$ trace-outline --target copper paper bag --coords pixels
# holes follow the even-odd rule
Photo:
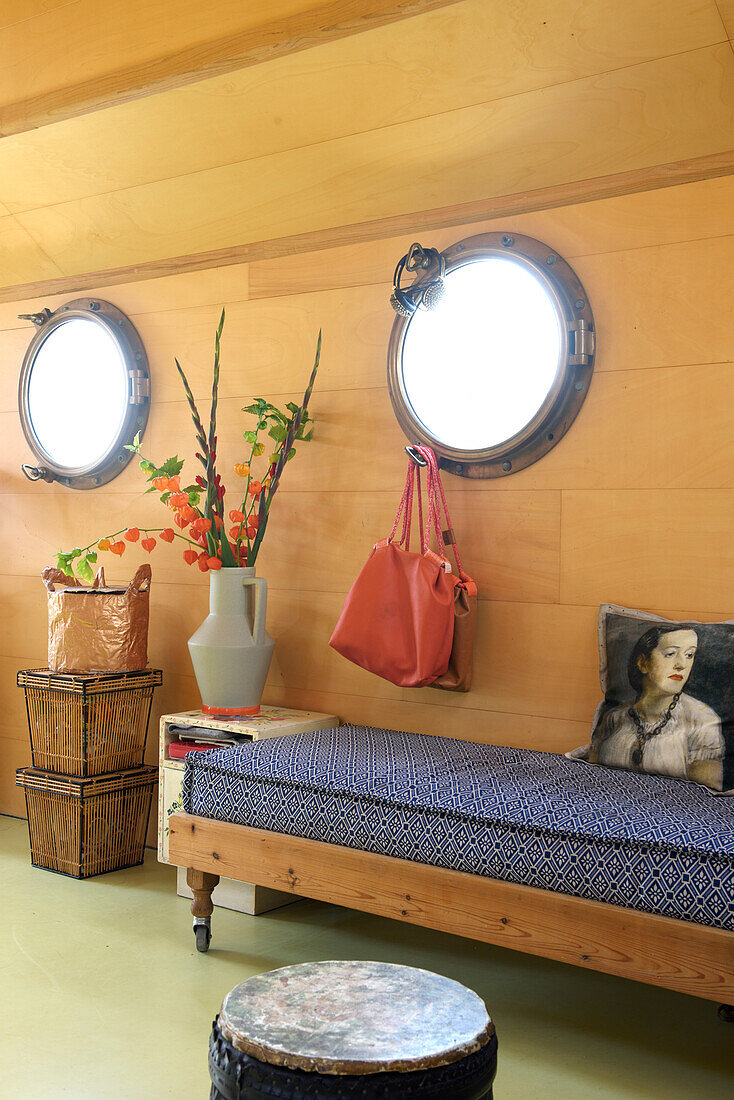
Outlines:
[[[139,671],[146,667],[151,569],[149,563],[140,566],[128,587],[111,588],[105,587],[104,570],[100,568],[91,587],[80,586],[76,580],[57,569],[48,568],[43,571],[42,578],[48,590],[49,629],[48,634],[48,666],[51,671],[70,673]],[[57,591],[56,584],[65,584]]]

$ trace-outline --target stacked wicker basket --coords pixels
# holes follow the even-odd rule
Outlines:
[[[161,669],[145,669],[139,672],[99,674],[62,674],[44,670],[19,671],[17,682],[25,691],[33,767],[17,769],[16,784],[25,788],[32,864],[80,879],[139,864],[143,859],[148,816],[158,768],[142,765],[154,689],[163,682]]]

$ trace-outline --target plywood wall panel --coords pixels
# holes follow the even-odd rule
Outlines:
[[[192,0],[131,0],[122,16],[112,0],[78,0],[73,4],[49,5],[41,16],[35,4],[29,18],[11,19],[0,31],[0,51],[6,72],[0,83],[0,133],[13,133],[154,92],[222,72],[254,64],[441,6],[451,0],[333,0],[322,3],[304,0],[259,0],[237,7],[224,0],[216,0],[204,10]],[[69,48],[58,49],[60,41]]]
[[[715,153],[734,145],[734,55],[728,43],[477,106],[471,106],[318,144],[19,214],[17,220],[67,275],[145,262],[388,217],[408,210],[440,207]]]
[[[424,701],[419,702],[411,697],[399,702],[379,698],[342,695],[313,690],[278,691],[269,685],[266,691],[267,701],[273,705],[287,705],[341,715],[349,714],[349,722],[430,735],[454,737],[474,742],[523,747],[531,744],[544,751],[563,752],[587,742],[589,737],[589,723],[487,711],[433,706],[432,696],[423,695]]]
[[[734,185],[730,176],[665,189],[615,197],[575,205],[427,231],[418,233],[423,243],[442,249],[465,237],[484,232],[519,232],[541,239],[573,263],[579,257],[640,249],[734,234]],[[250,297],[259,298],[385,282],[391,277],[397,260],[406,252],[416,234],[257,261],[249,265]],[[8,306],[0,306],[0,320]]]
[[[703,612],[727,616],[734,615],[734,579],[731,568],[731,518],[734,507],[734,489],[679,490],[632,490],[585,493],[568,490],[563,492],[561,598],[564,603],[612,602],[634,606],[692,606]]]
[[[258,566],[272,589],[304,588],[312,591],[346,593],[378,537],[390,534],[396,510],[396,494],[389,492],[302,492],[282,490],[274,503]],[[452,520],[462,534],[460,552],[464,560],[472,563],[472,574],[484,599],[548,602],[558,601],[560,518],[560,492],[483,494],[477,499],[460,496],[452,506]],[[124,494],[56,496],[47,499],[42,526],[38,524],[38,498],[31,493],[0,496],[2,515],[19,535],[10,548],[0,543],[0,571],[9,575],[31,575],[40,560],[53,565],[58,547],[57,531],[68,529],[74,545],[86,546],[92,539],[114,533],[125,521],[156,528],[173,522],[156,496],[142,497]],[[99,561],[109,575],[130,575],[141,561],[150,561],[156,577],[191,585],[199,580],[198,567],[187,566],[181,555],[187,544],[179,540],[169,546],[160,540],[149,558],[139,544],[129,543],[122,560],[100,552]],[[412,538],[413,549],[418,545],[417,519]]]
[[[0,198],[14,212],[52,205],[319,143],[525,92],[720,43],[724,35],[712,0],[675,3],[675,17],[663,0],[622,0],[612,9],[602,0],[568,4],[563,18],[550,18],[545,0],[529,0],[519,18],[513,5],[489,5],[483,0],[473,0],[245,69],[71,119],[5,139],[0,146]],[[208,22],[208,34],[215,33],[216,11]],[[369,94],[364,94],[366,72],[370,74]]]

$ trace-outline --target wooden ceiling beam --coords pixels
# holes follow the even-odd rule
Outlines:
[[[9,79],[4,91],[0,81],[0,138],[251,66],[450,5],[458,0],[320,0],[271,0],[260,4],[228,5],[172,4],[165,0],[152,3],[133,0],[124,20],[110,7],[107,20],[98,0],[81,0],[81,4],[64,5],[0,26],[0,67]],[[13,89],[34,86],[34,93],[16,100]],[[232,10],[241,13],[239,26],[232,26]],[[187,27],[180,27],[181,9],[188,19]],[[119,56],[129,57],[127,67],[119,67]],[[125,41],[126,27],[134,40]],[[103,10],[112,0],[101,0]],[[160,42],[160,52],[151,45]]]
[[[360,223],[237,245],[231,247],[100,271],[71,275],[0,288],[0,303],[27,300],[47,295],[64,294],[194,271],[259,261],[392,237],[549,209],[705,180],[734,174],[734,149],[724,152],[506,195],[439,208],[387,217]]]

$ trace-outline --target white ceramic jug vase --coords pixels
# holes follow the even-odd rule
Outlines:
[[[257,713],[272,657],[275,643],[265,630],[267,603],[267,585],[265,579],[255,577],[255,566],[223,569],[210,572],[210,613],[188,642],[189,649],[205,712],[224,715],[251,714]]]

